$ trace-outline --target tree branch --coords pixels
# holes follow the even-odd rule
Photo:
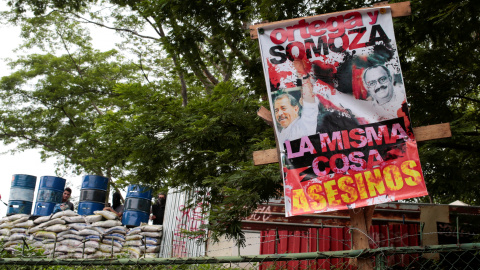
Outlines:
[[[69,119],[70,123],[75,127],[77,127],[75,124],[75,123],[72,118],[68,115],[63,106],[59,108],[63,111],[63,112],[65,116]]]
[[[476,147],[469,145],[464,145],[455,143],[441,142],[436,142],[431,144],[437,147],[453,149],[458,150],[470,152],[476,152]]]
[[[82,73],[83,73],[81,69],[75,60],[70,52],[68,47],[64,39],[62,34],[58,31],[58,28],[56,28],[56,32],[57,34],[60,38],[62,42],[63,46],[67,52],[67,53],[69,57],[72,61],[76,69],[78,74],[79,74],[83,81],[83,77]]]
[[[171,53],[172,60],[177,71],[180,81],[182,90],[181,91],[182,100],[182,104],[185,108],[187,106],[188,100],[187,86],[185,81],[183,72],[180,66],[178,61],[177,56],[175,53]],[[159,27],[159,31],[161,38],[165,39],[166,36],[163,30],[161,23],[157,22],[157,23]]]
[[[137,65],[140,69],[142,72],[142,74],[148,83],[150,83],[150,81],[147,74],[146,73],[143,66],[142,61],[142,53],[140,53],[138,54],[139,58],[139,65]]]
[[[461,95],[455,95],[452,97],[454,97],[467,100],[478,103],[480,103],[480,100],[479,100],[472,98]]]
[[[85,21],[83,22],[88,23],[96,25],[104,28],[121,32],[125,32],[130,33],[134,35],[139,37],[153,40],[158,41],[158,38],[150,36],[140,34],[137,32],[133,30],[125,28],[119,28],[106,25],[102,23],[97,22],[84,18],[79,15],[74,13],[70,13],[59,11],[57,11],[66,14],[70,14],[79,19]]]

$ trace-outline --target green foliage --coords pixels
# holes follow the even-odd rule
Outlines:
[[[240,220],[254,210],[259,202],[265,202],[280,190],[280,178],[277,165],[265,166],[253,166],[251,159],[253,151],[274,146],[271,130],[256,116],[256,110],[261,104],[256,95],[244,87],[235,87],[233,83],[220,83],[213,89],[212,94],[192,99],[186,107],[181,107],[178,100],[151,92],[146,89],[138,90],[142,86],[120,85],[117,90],[120,99],[129,101],[131,110],[125,110],[110,114],[110,117],[128,119],[120,125],[109,125],[109,130],[103,130],[108,134],[121,134],[126,139],[121,143],[134,151],[130,156],[128,169],[131,173],[125,177],[130,181],[149,182],[145,179],[152,179],[151,184],[155,185],[155,181],[159,179],[171,186],[196,187],[202,191],[197,194],[205,203],[205,211],[210,211],[210,222],[208,228],[219,234],[240,235]],[[107,119],[105,126],[113,120]],[[136,127],[133,131],[129,126]]]
[[[19,142],[21,149],[43,147],[43,157],[55,156],[67,167],[72,167],[79,171],[105,175],[115,178],[118,184],[141,183],[160,188],[167,186],[198,189],[210,218],[206,227],[213,231],[214,238],[224,234],[242,239],[240,221],[261,203],[278,194],[281,180],[277,165],[253,167],[251,157],[254,150],[267,149],[275,146],[272,129],[256,116],[256,109],[265,104],[265,86],[257,42],[250,40],[247,26],[253,22],[266,20],[272,21],[365,7],[372,1],[290,1],[252,0],[224,1],[118,0],[102,1],[11,0],[12,13],[4,14],[6,19],[22,25],[22,35],[26,40],[24,48],[40,48],[45,54],[29,55],[12,62],[15,71],[1,80],[1,139],[8,143]],[[419,144],[428,189],[436,202],[448,202],[458,199],[474,204],[479,194],[478,165],[479,87],[479,17],[480,4],[475,1],[413,0],[411,16],[395,19],[396,36],[414,126],[451,122],[454,136],[448,139]],[[92,21],[99,26],[112,28],[125,37],[120,49],[137,57],[133,62],[126,62],[117,51],[100,52],[92,49],[87,31],[81,28],[79,21]],[[38,16],[28,17],[29,11]]]
[[[480,87],[479,68],[480,56],[479,52],[480,42],[478,36],[480,3],[476,1],[442,1],[418,0],[412,2],[412,16],[398,19],[395,25],[398,45],[402,59],[402,67],[410,109],[411,118],[414,126],[451,122],[453,137],[448,139],[433,141],[420,144],[420,155],[428,190],[435,202],[444,203],[460,200],[472,204],[477,204],[478,192],[480,185],[478,162],[480,161],[477,154],[480,136],[478,129],[479,123]]]
[[[109,176],[120,173],[117,169],[125,150],[120,146],[115,146],[115,137],[96,138],[98,126],[94,123],[109,111],[119,109],[122,104],[116,101],[116,95],[113,90],[116,83],[136,80],[136,67],[132,64],[124,61],[116,50],[101,52],[93,49],[88,42],[88,37],[82,38],[83,31],[75,31],[79,26],[64,24],[65,31],[51,33],[42,41],[54,48],[59,43],[63,44],[65,54],[55,55],[51,53],[24,56],[9,64],[15,71],[0,80],[1,112],[3,116],[0,123],[0,136],[6,143],[17,142],[19,151],[31,148],[42,148],[42,159],[56,155],[65,167],[72,166],[75,171]],[[26,43],[39,44],[35,37]],[[53,20],[57,21],[60,17],[54,16]]]

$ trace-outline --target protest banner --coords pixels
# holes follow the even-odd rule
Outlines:
[[[303,18],[262,26],[258,31],[262,60],[281,157],[287,216],[350,209],[427,195],[415,140],[410,124],[402,76],[396,46],[390,7],[381,7]]]

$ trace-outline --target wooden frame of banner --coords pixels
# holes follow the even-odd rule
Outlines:
[[[400,17],[407,16],[411,15],[411,8],[410,1],[388,4],[388,1],[384,1],[384,2],[375,3],[373,7],[390,6],[392,14],[392,17]],[[257,29],[261,27],[283,23],[291,21],[296,21],[299,19],[307,19],[315,16],[310,16],[308,17],[298,18],[280,21],[269,23],[262,23],[249,26],[250,31],[250,35],[251,39],[258,39]],[[333,13],[322,14],[324,15],[332,15],[341,12],[335,12]],[[367,9],[366,8],[362,8],[360,9],[354,9],[357,10]]]
[[[349,210],[351,226],[356,229],[351,229],[352,239],[352,243],[353,249],[369,249],[368,236],[368,231],[372,223],[372,219],[375,206],[373,205]],[[451,137],[450,123],[439,124],[413,128],[414,134],[417,142]],[[275,133],[275,137],[277,148],[260,151],[255,151],[253,155],[254,165],[264,165],[279,162],[280,172],[283,173],[282,165],[279,159],[280,156],[277,137]],[[379,7],[389,5],[392,12],[392,17],[410,16],[411,12],[410,1],[397,3],[388,4],[388,1],[378,3],[374,4],[374,7]],[[306,17],[269,23],[263,23],[250,26],[250,35],[251,39],[258,39],[257,28],[268,25],[273,25],[301,19],[307,19],[310,17]],[[354,263],[357,265],[359,270],[373,269],[373,263],[371,259],[367,258],[356,258]],[[263,119],[269,125],[273,127],[274,123],[271,112],[267,109],[262,107],[257,111],[257,115]],[[336,14],[335,13],[323,14],[325,15]]]

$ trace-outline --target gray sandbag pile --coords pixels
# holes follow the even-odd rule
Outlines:
[[[143,257],[154,258],[158,257],[162,233],[162,225],[144,225],[130,229],[124,227],[118,219],[117,215],[108,211],[95,211],[94,215],[82,216],[70,210],[66,210],[48,216],[40,217],[30,221],[28,215],[20,214],[10,216],[0,219],[0,242],[3,243],[3,248],[14,253],[19,251],[26,245],[42,253],[43,255],[60,259],[69,259],[80,258],[88,259],[120,257],[125,258],[139,258]]]
[[[13,251],[17,245],[25,244],[32,244],[32,240],[28,240],[27,233],[29,228],[33,226],[33,221],[29,220],[29,216],[24,214],[19,214],[2,218],[0,221],[0,240],[3,244],[3,248],[8,251]]]
[[[148,258],[157,258],[160,250],[160,246],[162,233],[162,225],[145,225],[130,229],[127,233],[125,239],[125,244],[123,249],[129,253],[130,257],[137,258],[143,257]]]

